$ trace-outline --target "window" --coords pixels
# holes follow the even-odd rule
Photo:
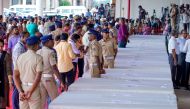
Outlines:
[[[32,4],[32,0],[26,0],[26,3],[27,5],[31,5]]]
[[[23,12],[24,9],[22,8],[16,8],[16,11],[21,12]]]
[[[68,9],[64,9],[63,8],[62,13],[70,13],[70,10]]]
[[[19,3],[19,1],[17,0],[12,0],[12,5],[15,5]]]

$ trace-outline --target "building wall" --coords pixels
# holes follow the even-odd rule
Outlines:
[[[138,18],[139,13],[138,12],[138,6],[141,5],[142,5],[143,8],[148,12],[151,17],[153,13],[154,8],[156,11],[157,17],[160,17],[161,15],[161,9],[162,7],[166,7],[170,6],[171,2],[172,3],[180,4],[180,0],[131,0],[131,18]],[[128,0],[116,0],[116,17],[126,17],[127,19],[128,11]],[[190,1],[190,0],[186,0],[186,1]]]
[[[190,4],[190,0],[180,0],[180,4]]]

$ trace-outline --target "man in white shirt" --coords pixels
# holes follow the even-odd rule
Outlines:
[[[89,43],[89,38],[90,34],[89,36],[90,31],[89,30],[93,29],[94,25],[92,24],[88,24],[88,30],[84,35],[82,38],[82,42],[85,48],[85,49],[89,49],[88,48],[90,41]],[[89,70],[89,57],[90,59],[89,53],[90,52],[86,51],[87,52],[84,56],[84,73],[88,72]]]
[[[188,35],[188,39],[185,44],[184,49],[185,54],[186,52],[186,60],[185,58],[186,64],[186,72],[184,82],[184,84],[187,90],[189,90],[189,82],[190,68],[190,35]]]
[[[178,36],[177,32],[173,30],[171,34],[171,38],[170,38],[168,46],[169,56],[169,61],[171,72],[172,77],[173,85],[175,89],[179,89],[179,87],[177,85],[176,81],[176,77],[178,73],[178,56],[180,53],[179,46],[177,42],[177,39],[176,39]]]
[[[179,72],[176,79],[178,85],[179,84],[180,86],[184,86],[185,84],[185,80],[184,82],[185,78],[185,68],[186,64],[185,60],[186,54],[183,49],[184,49],[185,44],[186,40],[188,34],[187,34],[186,30],[182,30],[181,35],[182,33],[181,37],[177,38],[177,41],[179,45],[180,53],[178,56],[178,63],[179,67],[177,68],[179,68]]]

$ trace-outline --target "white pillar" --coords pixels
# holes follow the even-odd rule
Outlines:
[[[77,0],[73,0],[73,6],[77,6]]]
[[[31,2],[32,5],[36,5],[36,0],[32,0],[32,4]]]
[[[13,4],[12,0],[8,0],[10,1],[9,6],[13,5]]]
[[[3,0],[1,0],[0,3],[0,15],[3,15]]]
[[[42,16],[43,15],[43,11],[42,2],[43,1],[45,0],[36,0],[36,8],[38,16]]]
[[[51,7],[50,6],[50,0],[46,0],[46,11],[50,11]]]
[[[23,5],[26,5],[26,0],[23,0]]]
[[[85,0],[82,0],[82,6],[85,6]]]
[[[55,0],[55,8],[59,7],[59,0]]]
[[[93,1],[91,0],[86,0],[86,6],[88,9],[92,9],[92,5]]]
[[[18,4],[21,5],[22,4],[21,0],[18,0]]]

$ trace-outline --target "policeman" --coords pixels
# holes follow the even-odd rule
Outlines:
[[[56,21],[55,24],[56,29],[50,33],[52,34],[54,41],[58,35],[59,36],[63,33],[62,28],[62,22]]]
[[[44,63],[42,76],[41,83],[41,90],[42,104],[42,108],[44,108],[46,103],[47,98],[50,97],[52,102],[58,95],[58,92],[55,79],[53,74],[55,74],[61,83],[62,88],[63,86],[62,80],[57,67],[56,64],[57,64],[56,59],[56,55],[54,51],[53,52],[54,41],[52,37],[52,35],[46,35],[41,38],[41,42],[42,42],[43,46],[39,51],[38,49],[37,54],[41,55],[43,58],[43,63]]]
[[[90,60],[89,59],[90,69],[91,77],[94,78],[100,78],[101,76],[101,72],[102,68],[101,63],[102,65],[102,53],[101,46],[97,40],[96,39],[96,33],[93,31],[89,31],[88,35],[89,34],[90,35],[89,38],[90,43],[89,46]]]
[[[103,59],[104,65],[103,64],[104,68],[114,68],[114,59],[117,52],[117,45],[115,41],[113,40],[115,39],[110,38],[109,35],[109,31],[108,29],[104,29],[102,30],[103,38],[103,39],[99,41],[100,44],[102,48]]]
[[[26,42],[28,50],[28,51],[20,55],[17,60],[14,69],[14,78],[15,84],[18,90],[19,94],[20,101],[19,102],[20,109],[41,109],[41,100],[40,87],[40,83],[41,77],[43,70],[43,59],[40,55],[36,54],[36,52],[39,48],[39,38],[38,38],[35,36],[27,38]]]

